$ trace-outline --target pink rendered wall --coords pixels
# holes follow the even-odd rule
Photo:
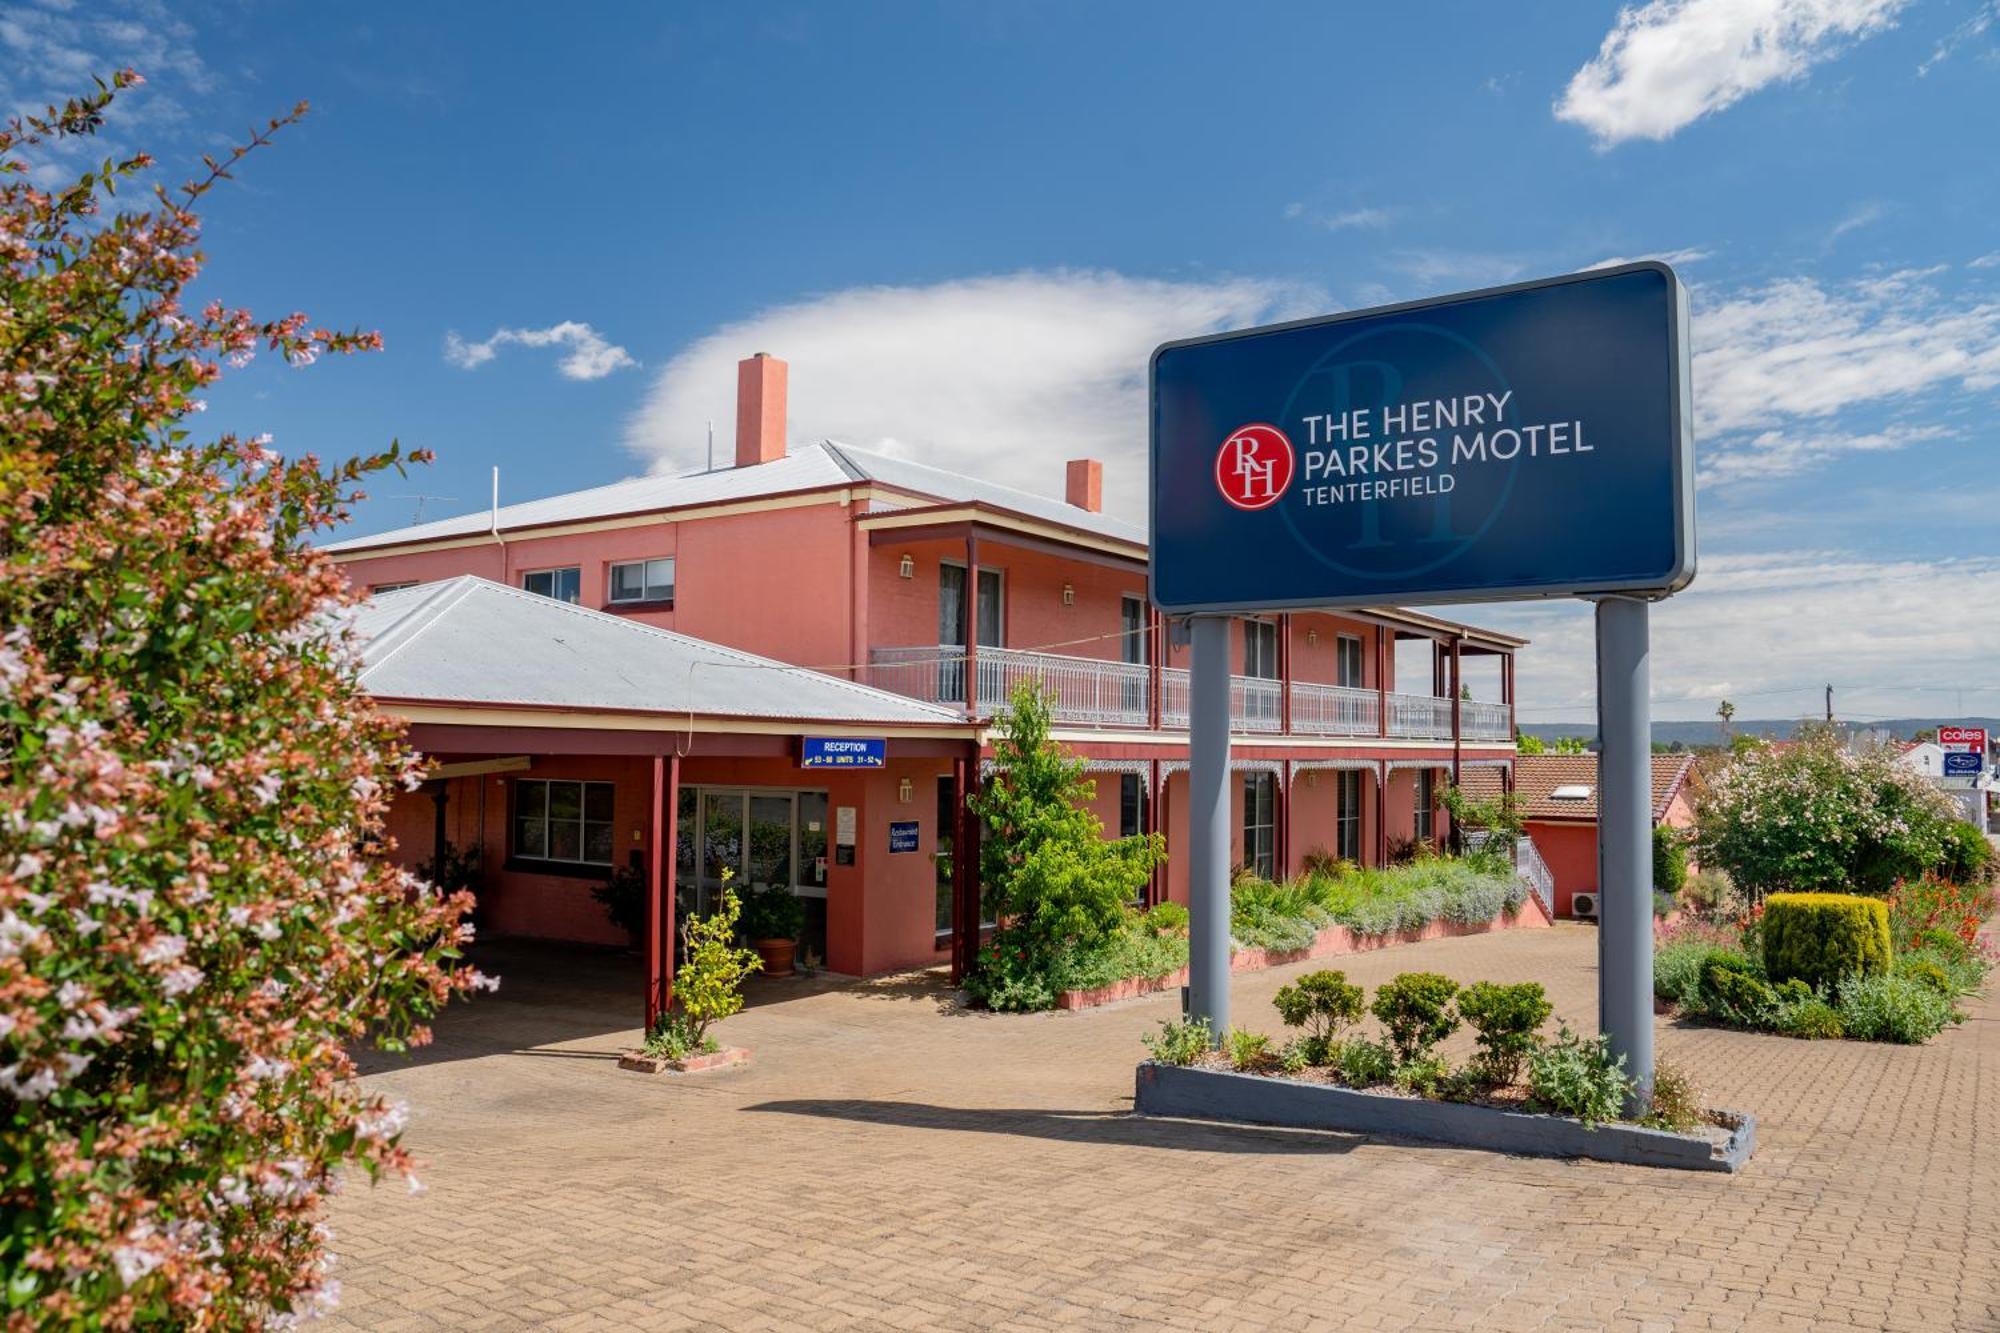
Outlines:
[[[1380,632],[1377,626],[1332,616],[1315,614],[1292,616],[1291,675],[1294,680],[1330,684],[1337,681],[1337,639],[1343,634],[1359,637],[1362,642],[1362,663],[1364,688],[1374,688],[1376,684],[1375,637]],[[1308,642],[1313,633],[1317,636],[1317,643]]]
[[[1294,774],[1291,792],[1289,838],[1291,857],[1285,874],[1297,874],[1308,853],[1317,849],[1332,855],[1337,845],[1338,780],[1336,773],[1314,772],[1309,774]],[[1364,773],[1363,780],[1364,793],[1369,781]]]
[[[1119,660],[1120,602],[1122,594],[1145,595],[1145,575],[1012,547],[990,540],[979,543],[980,569],[1002,571],[1003,646],[1029,648],[1063,644],[1050,650],[1071,656]],[[869,638],[871,647],[936,646],[938,638],[940,564],[965,562],[965,543],[954,540],[895,543],[873,547],[869,570]],[[912,578],[900,577],[900,560],[906,553],[913,558]],[[1065,582],[1073,588],[1074,604],[1063,605],[1061,593]]]
[[[1571,916],[1571,894],[1596,891],[1598,879],[1597,852],[1597,832],[1595,823],[1563,824],[1529,820],[1525,827],[1550,870],[1555,885],[1554,908],[1556,916]]]

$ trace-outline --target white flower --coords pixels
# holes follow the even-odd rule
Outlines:
[[[260,1055],[253,1055],[242,1071],[245,1076],[256,1081],[270,1081],[282,1078],[291,1071],[290,1063]]]
[[[163,989],[168,997],[177,997],[195,989],[202,981],[205,975],[201,969],[192,966],[182,965],[170,969],[162,978]]]
[[[139,961],[150,965],[174,962],[184,954],[187,946],[186,940],[178,935],[168,934],[154,937],[139,952]]]
[[[475,992],[497,992],[500,986],[501,979],[495,976],[489,976],[474,969],[469,976],[469,987]]]
[[[159,1267],[163,1260],[161,1256],[153,1250],[131,1245],[115,1247],[112,1257],[122,1282],[129,1288]]]
[[[43,940],[45,932],[39,927],[24,921],[9,910],[0,915],[0,959],[10,959],[16,957],[25,950],[38,944]]]
[[[43,1100],[58,1087],[58,1079],[53,1069],[43,1066],[24,1076],[22,1072],[25,1065],[18,1063],[10,1066],[0,1067],[0,1087],[11,1093],[18,1099],[25,1102],[37,1102]]]
[[[409,1110],[407,1103],[398,1101],[384,1105],[378,1109],[364,1112],[357,1117],[355,1128],[357,1136],[365,1140],[388,1140],[401,1133],[407,1125]]]

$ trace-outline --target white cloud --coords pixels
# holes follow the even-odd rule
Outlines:
[[[1879,201],[1870,201],[1859,205],[1847,212],[1830,230],[1825,242],[1825,248],[1830,251],[1841,238],[1850,232],[1872,225],[1887,215],[1887,209]]]
[[[1692,248],[1682,248],[1659,252],[1631,256],[1614,256],[1583,266],[1578,272],[1594,271],[1647,260],[1663,262],[1675,266],[1691,264],[1710,257],[1711,251]]]
[[[1893,405],[1952,386],[1979,393],[2000,386],[2000,303],[1949,297],[1924,282],[1936,270],[1909,270],[1839,286],[1798,277],[1717,299],[1697,288],[1692,326],[1697,438],[1705,443],[1739,432],[1752,437],[1867,405]]]
[[[1925,77],[1937,66],[1952,56],[1961,45],[1981,37],[1991,29],[2000,13],[2000,0],[1984,5],[1971,17],[1938,42],[1931,55],[1918,65],[1917,72],[1920,77]]]
[[[1952,437],[1953,432],[1939,426],[1918,426],[1907,429],[1849,433],[1818,430],[1767,430],[1705,452],[1699,480],[1705,486],[1728,481],[1769,479],[1802,473],[1845,454],[1899,450],[1912,444]]]
[[[447,333],[443,352],[448,363],[463,369],[474,369],[494,359],[500,347],[511,343],[534,348],[560,346],[569,349],[558,363],[558,369],[565,378],[584,381],[600,379],[616,371],[639,365],[624,348],[610,343],[587,323],[566,320],[546,328],[530,329],[501,328],[482,342],[467,342],[455,330]]]
[[[1596,56],[1575,73],[1553,110],[1558,118],[1590,129],[1601,148],[1636,138],[1664,140],[1698,119],[1721,110],[1773,83],[1801,79],[1810,67],[1838,54],[1846,41],[1866,37],[1890,25],[1909,0],[1654,0],[1622,10]]]
[[[1520,276],[1526,269],[1525,261],[1509,255],[1436,248],[1414,248],[1395,251],[1386,258],[1388,264],[1425,288],[1421,295],[1460,288],[1502,284]]]
[[[1656,717],[1710,718],[1725,687],[1744,717],[1788,717],[1818,711],[1820,684],[1835,684],[1837,713],[1846,716],[1908,715],[1927,700],[1943,709],[1942,691],[1964,686],[1968,712],[2000,711],[2000,692],[1974,693],[1991,683],[1991,663],[2000,657],[2000,557],[1930,561],[1883,559],[1841,550],[1799,549],[1758,554],[1704,555],[1693,587],[1653,609],[1650,659]],[[1520,662],[1521,712],[1525,721],[1588,720],[1594,695],[1591,609],[1572,602],[1460,608],[1472,621],[1527,634],[1534,640]]]
[[[2000,267],[2000,251],[1993,251],[1969,261],[1968,267],[1975,269],[1982,269]]]
[[[1397,217],[1398,210],[1382,207],[1358,207],[1325,213],[1309,211],[1303,203],[1293,202],[1285,208],[1284,215],[1288,220],[1304,220],[1312,225],[1335,231],[1357,228],[1375,229],[1387,226]]]
[[[712,333],[685,349],[661,370],[627,430],[628,444],[660,468],[700,465],[707,420],[727,439],[735,417],[736,361],[761,349],[790,362],[790,437],[795,443],[830,438],[1049,494],[1061,494],[1062,461],[1087,455],[1106,461],[1106,507],[1132,517],[1142,512],[1147,443],[1145,374],[1149,353],[1163,340],[1323,311],[1322,299],[1299,288],[1254,280],[1150,281],[1104,272],[1029,272],[914,286],[853,288],[766,311]]]

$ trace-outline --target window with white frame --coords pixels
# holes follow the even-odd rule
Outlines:
[[[1434,841],[1435,829],[1435,769],[1424,768],[1416,771],[1416,793],[1414,813],[1414,835],[1419,842],[1430,843]]]
[[[1250,872],[1266,879],[1274,878],[1276,871],[1276,777],[1271,772],[1245,773],[1243,783],[1243,863]]]
[[[669,557],[611,564],[609,572],[609,600],[612,604],[644,602],[671,602],[675,594],[675,558]]]
[[[417,586],[418,580],[403,580],[405,581],[386,582],[371,585],[369,590],[371,594],[380,594],[398,591]]]
[[[1354,770],[1342,770],[1337,773],[1336,854],[1342,859],[1359,862],[1361,858],[1362,815],[1361,810],[1361,772]]]
[[[1362,639],[1357,635],[1339,634],[1336,641],[1336,683],[1341,686],[1361,689],[1364,685],[1364,675],[1362,651]]]
[[[614,848],[614,784],[609,782],[521,779],[515,781],[514,836],[513,852],[516,857],[597,866],[610,866]]]
[[[529,572],[523,576],[523,586],[526,591],[573,604],[580,602],[580,568],[573,566]]]
[[[1277,679],[1279,674],[1277,625],[1272,621],[1248,620],[1243,622],[1244,639],[1244,676],[1261,679]]]

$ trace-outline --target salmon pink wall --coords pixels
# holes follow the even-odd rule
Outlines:
[[[980,569],[1002,571],[1003,646],[1029,648],[1062,643],[1054,651],[1071,656],[1120,660],[1120,602],[1123,594],[1145,596],[1145,574],[1017,548],[989,539],[979,543]],[[872,548],[869,577],[870,647],[936,646],[939,632],[940,564],[966,562],[963,540],[893,543]],[[912,578],[900,577],[900,560],[906,553],[913,558]],[[1073,589],[1074,603],[1064,606],[1061,594],[1065,582]]]
[[[1595,892],[1598,884],[1597,832],[1595,823],[1555,823],[1529,820],[1524,827],[1550,870],[1554,885],[1554,909],[1557,916],[1572,916],[1571,896],[1577,892]]]
[[[1343,634],[1358,637],[1362,643],[1363,688],[1376,688],[1375,637],[1380,632],[1377,626],[1327,615],[1294,615],[1292,619],[1291,674],[1294,680],[1327,684],[1337,683],[1337,640]],[[1317,643],[1308,642],[1313,633],[1317,636]]]

